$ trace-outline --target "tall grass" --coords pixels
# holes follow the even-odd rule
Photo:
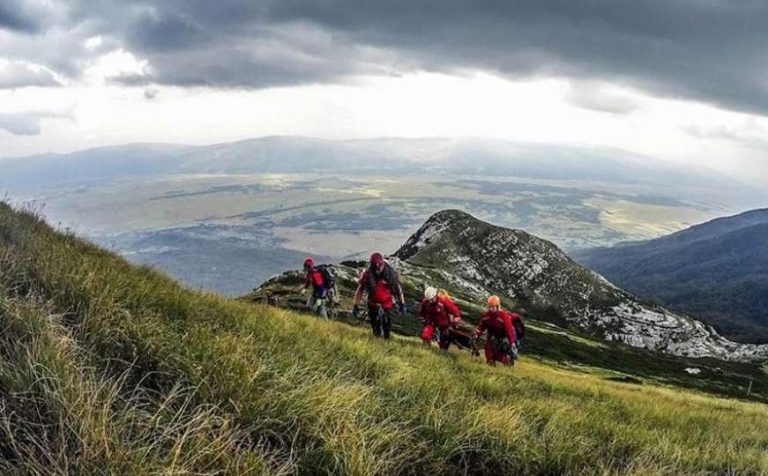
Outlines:
[[[58,313],[57,330],[49,335],[67,335],[67,348],[82,349],[65,355],[79,386],[74,394],[88,394],[91,400],[68,399],[64,408],[110,408],[101,418],[117,440],[152,449],[146,459],[147,470],[244,472],[249,471],[364,474],[671,474],[689,473],[744,474],[768,472],[768,412],[765,406],[652,386],[629,386],[523,359],[515,369],[490,368],[457,352],[443,355],[401,337],[389,342],[373,340],[365,330],[187,290],[149,268],[139,268],[71,236],[55,233],[33,216],[0,208],[0,284],[12,302],[29,301],[33,296],[51,304],[39,317]],[[119,456],[94,444],[81,445],[75,437],[58,441],[40,440],[48,452],[63,454],[61,462],[106,460],[117,467],[123,461],[135,462],[130,452]],[[36,399],[63,393],[31,387],[31,368],[17,388],[31,388]],[[17,467],[40,460],[32,451],[19,451],[7,464]],[[160,424],[131,427],[133,408]],[[141,428],[178,428],[153,441]],[[82,410],[66,413],[73,423],[95,419]],[[29,368],[46,361],[43,355],[30,354]],[[55,413],[42,412],[41,422],[61,421]],[[27,330],[28,336],[40,336],[43,329]],[[57,372],[57,381],[68,382],[65,372]]]
[[[60,323],[61,316],[55,315],[39,303],[0,296],[0,387],[3,397],[0,413],[0,449],[4,457],[0,462],[0,473],[49,474],[144,474],[158,472],[173,474],[235,472],[271,473],[265,455],[243,449],[250,438],[245,432],[236,428],[230,417],[221,414],[215,406],[194,403],[194,390],[177,385],[160,394],[140,385],[129,385],[125,374],[112,377],[101,375],[88,363],[92,360]]]

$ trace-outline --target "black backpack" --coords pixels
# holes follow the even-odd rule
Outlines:
[[[321,273],[323,280],[326,289],[334,289],[335,285],[335,278],[331,272],[327,265],[320,265],[315,268]]]
[[[525,337],[525,326],[523,320],[523,315],[518,312],[511,312],[511,315],[516,315],[520,318],[513,320],[513,325],[515,332],[517,341],[522,341]]]

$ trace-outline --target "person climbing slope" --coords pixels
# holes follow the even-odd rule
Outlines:
[[[354,299],[353,316],[358,317],[360,313],[360,305],[364,292],[368,294],[368,313],[373,335],[389,339],[392,321],[397,311],[395,307],[395,299],[397,301],[400,314],[405,315],[407,311],[404,297],[398,274],[394,267],[386,261],[381,253],[376,252],[371,255],[368,268],[364,271],[359,280]]]
[[[449,348],[451,340],[451,330],[459,326],[461,313],[457,306],[445,295],[439,295],[438,291],[432,287],[426,287],[424,294],[424,298],[421,303],[419,314],[422,320],[424,326],[422,330],[421,337],[425,344],[430,345],[436,330],[438,338],[438,344],[441,349],[446,350]]]
[[[490,296],[487,301],[486,311],[481,316],[475,331],[475,337],[478,338],[487,332],[487,337],[485,345],[485,353],[486,361],[491,365],[495,365],[499,361],[504,365],[513,365],[517,356],[515,348],[516,338],[511,316],[505,311],[501,309],[500,300],[498,296]]]
[[[327,267],[316,267],[314,261],[311,257],[307,257],[303,263],[303,267],[305,274],[305,281],[303,287],[305,291],[308,287],[312,287],[312,292],[308,299],[306,304],[308,309],[326,319],[328,318],[328,314],[327,305],[333,285],[333,278]]]
[[[527,317],[527,311],[523,308],[521,308],[515,312],[509,312],[512,321],[513,327],[515,331],[515,348],[519,351],[525,338],[525,327],[523,319],[523,315]]]

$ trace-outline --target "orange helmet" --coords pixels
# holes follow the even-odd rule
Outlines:
[[[497,295],[493,295],[488,298],[487,302],[487,306],[490,307],[500,307],[500,299]]]

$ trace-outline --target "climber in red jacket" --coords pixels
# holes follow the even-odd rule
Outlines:
[[[421,335],[422,340],[428,345],[430,345],[436,330],[438,331],[438,344],[441,349],[447,350],[450,345],[450,335],[451,329],[459,326],[461,313],[457,306],[454,304],[450,298],[438,295],[438,291],[432,287],[427,287],[424,293],[424,298],[421,302],[420,310],[419,314],[424,325]]]
[[[478,338],[487,332],[487,337],[485,345],[485,354],[487,362],[491,365],[495,365],[497,361],[505,365],[513,365],[517,355],[515,350],[516,338],[511,316],[505,311],[501,309],[499,296],[489,296],[486,310],[481,316],[475,331],[476,338]]]
[[[312,287],[312,293],[307,300],[306,305],[308,309],[326,319],[328,319],[327,302],[330,286],[320,267],[315,266],[314,260],[308,256],[303,263],[303,268],[305,275],[304,283],[302,289],[302,295],[308,287]]]
[[[360,306],[365,292],[368,296],[368,314],[373,334],[378,337],[389,339],[392,321],[398,310],[401,315],[406,315],[407,309],[403,292],[397,272],[393,266],[386,261],[381,253],[377,252],[371,255],[369,266],[360,277],[355,294],[352,314],[357,318],[360,314]],[[394,305],[397,300],[397,309]]]

